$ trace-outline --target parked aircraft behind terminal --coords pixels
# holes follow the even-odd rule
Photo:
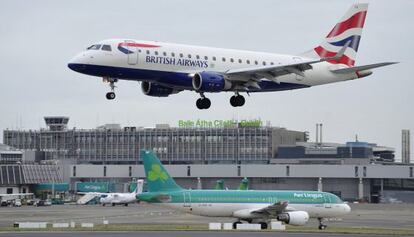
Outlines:
[[[82,197],[77,200],[77,204],[84,205],[97,198],[99,198],[100,203],[104,206],[107,204],[109,204],[113,206],[118,205],[123,205],[128,206],[129,203],[133,203],[137,201],[136,199],[136,195],[142,192],[143,188],[143,180],[138,179],[140,180],[137,180],[137,185],[134,191],[129,193],[105,193],[95,192],[77,193],[80,194],[84,194]]]
[[[247,178],[245,178],[247,177],[243,178],[239,185],[238,190],[248,190],[249,188],[249,182]]]
[[[216,184],[214,188],[216,190],[225,190],[226,188],[224,186],[224,180],[222,179],[220,179],[216,181]]]
[[[195,102],[198,109],[208,109],[211,105],[210,100],[206,97],[206,93],[221,92],[233,92],[234,94],[230,99],[230,104],[234,107],[242,106],[246,103],[244,97],[239,93],[265,92],[297,89],[366,77],[372,74],[371,69],[392,64],[395,62],[388,62],[359,66],[355,66],[355,61],[368,7],[366,3],[359,3],[352,6],[322,41],[319,45],[304,53],[297,55],[287,55],[197,46],[149,41],[126,39],[108,39],[94,44],[69,61],[68,67],[77,72],[94,76],[102,77],[105,82],[109,82],[111,91],[106,94],[106,98],[110,100],[115,98],[114,87],[118,80],[126,80],[141,81],[141,87],[144,95],[159,97],[166,97],[184,90],[191,90],[200,94],[200,98]]]
[[[238,219],[233,224],[234,229],[241,221],[246,221],[250,223],[260,223],[263,229],[267,228],[270,219],[277,219],[287,224],[296,225],[304,225],[308,222],[309,218],[317,218],[319,221],[319,229],[325,229],[324,218],[341,216],[350,212],[350,207],[334,194],[324,192],[310,191],[288,191],[274,190],[270,191],[248,190],[196,190],[184,189],[177,184],[152,151],[143,150],[140,155],[143,160],[148,187],[148,191],[137,195],[137,199],[153,204],[177,209],[191,214],[204,216],[217,217],[233,217]]]
[[[142,193],[143,187],[143,179],[142,181],[141,179],[137,181],[137,185],[135,190],[133,192],[127,193],[109,193],[101,194],[100,202],[104,207],[107,203],[113,206],[118,205],[123,205],[128,206],[129,203],[133,203],[137,202],[136,195]]]

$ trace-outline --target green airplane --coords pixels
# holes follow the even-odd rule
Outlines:
[[[312,191],[299,191],[275,190],[271,191],[251,190],[194,190],[184,189],[178,185],[176,183],[152,151],[143,150],[140,155],[143,160],[145,172],[147,180],[148,191],[136,195],[137,199],[152,204],[159,205],[180,210],[190,214],[214,217],[233,217],[238,219],[233,224],[233,228],[244,221],[251,223],[260,223],[263,230],[267,228],[271,219],[276,219],[287,224],[296,225],[304,225],[308,222],[309,218],[317,218],[319,221],[319,229],[325,229],[324,218],[335,217],[349,213],[351,208],[338,197],[331,193]]]

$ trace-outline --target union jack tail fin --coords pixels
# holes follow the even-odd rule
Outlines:
[[[348,45],[342,57],[338,60],[328,60],[329,63],[346,65],[350,67],[354,66],[360,40],[368,8],[368,3],[359,3],[353,5],[327,35],[320,45],[305,53],[304,56],[326,58],[335,56],[347,43]]]

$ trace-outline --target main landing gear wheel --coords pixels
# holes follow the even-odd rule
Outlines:
[[[209,99],[204,96],[205,95],[201,93],[201,98],[197,99],[196,104],[197,108],[201,110],[204,109],[209,109],[211,105],[211,103],[210,99]]]
[[[261,229],[267,229],[268,228],[268,224],[265,222],[260,222],[259,224],[261,225]]]
[[[240,107],[244,105],[245,103],[245,98],[241,95],[237,94],[233,96],[230,99],[230,104],[234,107]]]
[[[206,98],[199,98],[198,100],[197,98],[196,105],[198,109],[206,109],[210,108],[211,104],[211,103],[210,99]]]
[[[116,96],[114,92],[108,92],[106,95],[106,99],[111,100],[115,99]]]
[[[327,227],[327,226],[325,223],[324,225],[323,218],[318,218],[319,223],[319,227],[317,227],[321,230],[325,230]]]

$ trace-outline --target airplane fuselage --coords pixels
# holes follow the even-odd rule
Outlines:
[[[134,193],[108,193],[110,194],[101,195],[100,202],[102,204],[127,204],[136,202],[136,194]]]
[[[309,58],[299,56],[276,54],[239,50],[217,48],[147,41],[119,39],[103,40],[95,45],[96,49],[92,48],[81,53],[71,60],[69,67],[77,72],[98,77],[151,82],[170,87],[176,90],[194,90],[192,80],[195,73],[202,72],[213,72],[224,73],[230,70],[282,65],[287,65],[309,60]],[[250,87],[239,87],[233,84],[226,87],[221,91],[247,91],[251,92],[268,91],[277,91],[303,88],[357,78],[356,73],[344,74],[334,74],[330,70],[346,67],[339,64],[331,64],[327,62],[322,62],[314,65],[311,70],[304,71],[304,77],[293,73],[277,77],[277,80],[260,80],[258,84],[260,88]],[[229,76],[228,81],[250,81],[246,75]],[[102,50],[104,45],[109,47],[111,51]]]
[[[215,217],[232,217],[250,219],[263,218],[261,214],[253,215],[250,211],[267,207],[279,202],[288,202],[287,210],[292,211],[304,211],[308,213],[310,218],[329,217],[335,217],[344,215],[350,212],[350,207],[336,196],[330,193],[306,191],[262,191],[256,190],[252,191],[244,190],[183,190],[179,191],[156,193],[142,193],[136,196],[139,200],[148,202],[152,204],[164,206],[176,209],[185,212],[196,215]]]

